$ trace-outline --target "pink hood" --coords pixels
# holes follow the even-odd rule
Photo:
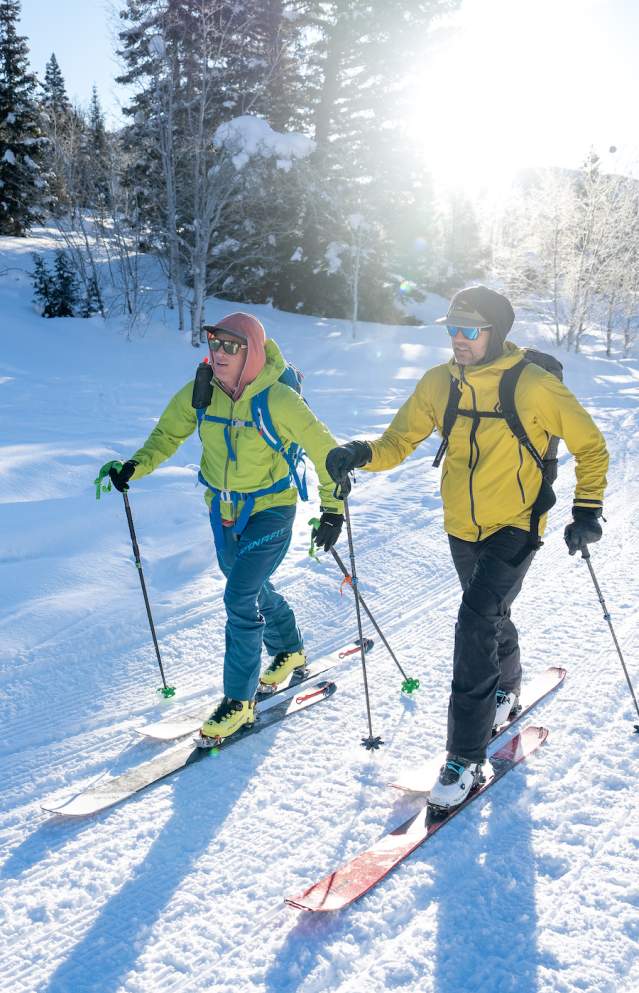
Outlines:
[[[255,317],[249,314],[241,312],[235,312],[216,322],[215,327],[232,333],[244,339],[248,345],[246,360],[237,386],[232,395],[232,399],[236,401],[241,395],[245,387],[255,379],[265,366],[266,360],[265,346],[266,332],[261,322]]]

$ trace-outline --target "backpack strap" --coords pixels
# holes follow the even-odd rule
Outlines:
[[[502,374],[499,385],[499,402],[502,414],[512,432],[520,443],[529,453],[543,474],[544,468],[544,460],[531,442],[519,417],[515,404],[515,390],[520,377],[526,366],[530,364],[526,359],[523,359],[514,366],[508,369]]]
[[[530,529],[531,544],[538,549],[543,544],[539,535],[539,519],[556,503],[556,496],[551,486],[557,474],[557,455],[558,439],[552,437],[544,457],[541,456],[528,437],[516,409],[514,397],[517,383],[524,369],[530,362],[524,358],[517,364],[504,372],[499,385],[499,402],[504,417],[510,429],[520,443],[529,453],[542,473],[540,490],[531,508]]]
[[[436,468],[439,466],[448,446],[449,441],[449,437],[457,417],[460,397],[460,385],[457,379],[451,375],[449,387],[449,396],[443,418],[442,433],[442,441],[439,447],[432,465]]]
[[[306,478],[306,469],[303,450],[297,445],[293,443],[287,451],[279,435],[271,417],[268,402],[268,387],[251,398],[251,410],[254,424],[260,435],[267,445],[283,457],[288,466],[290,474],[302,500],[308,501],[308,492]],[[298,468],[301,463],[305,469],[300,477]]]

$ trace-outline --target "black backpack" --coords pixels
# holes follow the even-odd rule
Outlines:
[[[556,498],[552,486],[557,476],[557,452],[559,439],[551,435],[546,452],[543,456],[538,452],[528,437],[515,406],[515,392],[518,381],[526,365],[531,363],[539,366],[563,382],[563,366],[554,356],[534,349],[524,349],[524,358],[503,373],[499,385],[499,401],[494,411],[459,410],[460,392],[457,379],[451,375],[449,395],[443,420],[442,441],[433,462],[434,468],[439,466],[448,446],[450,433],[458,415],[470,417],[474,420],[473,431],[477,429],[480,419],[486,417],[504,419],[513,434],[534,460],[542,475],[542,485],[531,511],[531,541],[535,548],[541,547],[538,530],[540,517],[554,505]]]

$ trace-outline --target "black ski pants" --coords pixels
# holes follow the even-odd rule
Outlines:
[[[491,736],[496,707],[496,690],[519,692],[521,681],[521,666],[517,631],[510,618],[510,607],[521,589],[523,580],[534,556],[528,531],[506,526],[480,542],[470,542],[449,536],[451,552],[463,591],[455,632],[452,690],[449,704],[447,750],[474,761],[483,761]]]

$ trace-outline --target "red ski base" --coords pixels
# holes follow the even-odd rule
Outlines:
[[[286,899],[286,903],[293,908],[319,912],[332,911],[343,909],[364,895],[378,883],[398,864],[514,767],[531,755],[547,738],[548,732],[544,727],[529,726],[506,743],[492,755],[487,766],[485,783],[471,794],[467,800],[445,817],[429,824],[426,817],[427,805],[410,819],[380,839],[368,850],[356,856],[352,860],[300,894]]]

